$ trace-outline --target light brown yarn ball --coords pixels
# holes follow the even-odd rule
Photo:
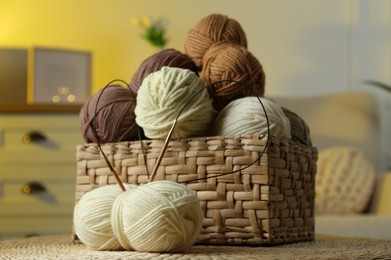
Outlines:
[[[196,65],[201,69],[202,65],[202,59],[205,53],[212,45],[221,41],[225,41],[235,43],[247,48],[247,40],[246,35],[240,24],[236,20],[232,19],[225,15],[217,14],[211,14],[202,19],[189,31],[184,45],[185,53],[192,58]]]
[[[80,125],[83,136],[86,142],[97,142],[92,125],[94,121],[95,109],[96,111],[96,128],[99,140],[102,143],[137,140],[137,129],[134,112],[136,101],[135,94],[132,93],[130,89],[117,85],[112,85],[102,89],[88,99],[83,105],[80,112]],[[97,101],[98,103],[97,110],[96,107]]]
[[[213,87],[209,88],[210,94],[214,101],[214,105],[215,109],[220,110],[226,105],[232,101],[239,98],[256,95],[262,97],[265,91],[265,74],[262,66],[258,59],[254,56],[245,48],[236,44],[225,42],[221,42],[212,46],[205,54],[203,60],[203,69],[200,74],[201,80],[208,84],[223,80],[233,80],[237,82],[227,82],[215,84]]]

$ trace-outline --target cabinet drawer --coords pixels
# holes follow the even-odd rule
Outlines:
[[[74,205],[75,189],[74,183],[57,183],[46,181],[42,182],[38,182],[43,186],[45,190],[28,194],[23,193],[24,182],[8,183],[9,182],[2,183],[2,195],[0,201],[0,217],[5,216],[15,216],[19,215],[32,216],[42,216],[46,215],[67,216],[72,214]]]
[[[37,163],[38,162],[67,162],[75,160],[76,145],[81,141],[80,132],[75,130],[59,129],[44,129],[36,128],[32,130],[26,129],[10,129],[8,128],[1,131],[0,156],[0,162],[10,163],[31,162]],[[33,138],[31,137],[26,137],[32,134],[35,134],[39,133],[44,139],[37,141],[24,142],[24,139]]]
[[[62,218],[30,218],[22,217],[20,218],[0,218],[0,239],[6,239],[17,238],[36,235],[44,235],[67,234],[71,234],[72,230],[72,226],[73,222],[72,217]]]
[[[75,194],[75,181],[76,171],[73,165],[59,167],[36,167],[20,166],[16,167],[8,166],[0,166],[0,217],[5,216],[16,216],[21,214],[31,216],[53,215],[60,216],[71,215],[73,211]],[[41,185],[44,190],[29,191],[23,188],[28,184],[32,187],[34,183]]]
[[[80,129],[78,114],[43,114],[8,114],[0,115],[0,164],[17,164],[21,162],[28,162],[35,163],[46,162],[50,163],[57,162],[69,162],[75,160],[76,145],[84,142]],[[26,143],[26,136],[36,136],[31,133],[38,133],[44,138],[30,138],[30,142]]]

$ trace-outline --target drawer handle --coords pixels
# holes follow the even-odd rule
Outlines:
[[[29,234],[25,234],[24,237],[24,238],[28,238],[40,236],[40,234],[36,233],[27,233]]]
[[[41,183],[37,182],[29,182],[25,184],[24,184],[22,188],[22,192],[25,194],[36,194],[46,192],[46,189]]]
[[[29,144],[30,143],[38,143],[42,142],[47,141],[47,137],[45,135],[38,131],[33,131],[26,133],[23,137],[23,143]]]

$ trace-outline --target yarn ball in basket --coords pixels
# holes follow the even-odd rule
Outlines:
[[[217,84],[210,88],[209,89],[211,96],[214,100],[214,106],[217,110],[221,110],[226,105],[230,102],[236,99],[247,96],[263,96],[265,91],[265,74],[262,66],[258,59],[254,56],[245,48],[239,45],[226,42],[221,42],[212,46],[205,54],[203,58],[203,69],[200,74],[201,80],[208,84],[222,80],[233,80],[237,82],[225,82]]]
[[[241,135],[258,133],[261,134],[268,134],[268,129],[266,116],[261,104],[257,97],[245,97],[233,101],[226,106],[217,116],[213,123],[212,132],[214,135],[221,136]],[[290,120],[287,118],[279,105],[269,99],[260,97],[260,99],[266,111],[269,124],[270,134],[279,137],[285,136],[289,138],[291,137],[290,126]]]
[[[315,186],[316,191],[315,204],[315,211],[319,214],[351,214],[362,213],[365,209],[374,190],[375,174],[373,165],[371,164],[360,150],[352,147],[332,147],[327,149],[321,150],[319,152],[317,164],[317,172]]]
[[[223,41],[235,43],[244,47],[247,48],[247,39],[244,31],[239,22],[225,15],[219,14],[211,14],[202,19],[189,31],[184,44],[185,53],[194,60],[195,64],[201,69],[202,65],[202,60],[205,53],[213,44]]]
[[[122,248],[120,244],[114,235],[111,224],[111,210],[115,199],[121,192],[119,185],[107,185],[96,188],[90,191],[83,196],[75,206],[74,211],[74,218],[73,216],[75,232],[81,242],[91,249],[96,250],[118,250]],[[128,190],[135,188],[137,186],[127,184],[126,186]]]
[[[134,110],[136,105],[136,101],[135,94],[132,93],[130,89],[117,85],[110,85],[110,86],[103,88],[87,100],[83,105],[79,114],[81,131],[85,141],[89,143],[98,141],[94,133],[93,126],[95,111],[96,109],[96,129],[99,140],[99,142],[104,143],[137,140],[137,128],[135,120]],[[97,102],[98,103],[97,110],[96,108]]]
[[[291,133],[291,138],[293,141],[301,143],[307,145],[312,145],[312,142],[310,134],[310,129],[309,127],[303,118],[302,118],[296,113],[291,110],[284,107],[281,107],[285,115],[289,120],[290,121]]]
[[[198,199],[194,192],[184,185],[169,181],[155,181],[120,194],[115,201],[112,210],[112,224],[115,235],[122,246],[128,250],[135,250],[145,252],[177,252],[185,250],[195,243],[201,228],[203,220],[203,214]]]
[[[143,81],[138,92],[137,99],[137,105],[135,109],[136,119],[137,124],[142,127],[146,137],[153,139],[161,139],[166,137],[181,109],[184,108],[179,118],[172,134],[172,138],[179,138],[199,135],[203,135],[206,131],[212,119],[213,108],[212,101],[207,90],[197,75],[192,70],[170,67],[163,67],[162,69],[148,75]],[[194,98],[190,99],[197,91],[201,91]]]
[[[190,70],[196,73],[198,73],[197,67],[191,58],[185,54],[177,50],[173,49],[165,49],[161,51],[154,54],[143,61],[133,76],[130,85],[135,94],[137,92],[142,83],[143,79],[151,73],[160,70],[164,66],[181,68]]]

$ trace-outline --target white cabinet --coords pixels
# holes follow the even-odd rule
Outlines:
[[[71,233],[72,229],[72,218],[75,196],[76,161],[75,159],[76,145],[84,142],[79,127],[79,117],[77,113],[0,113],[0,239],[21,237],[33,235],[39,235]]]

